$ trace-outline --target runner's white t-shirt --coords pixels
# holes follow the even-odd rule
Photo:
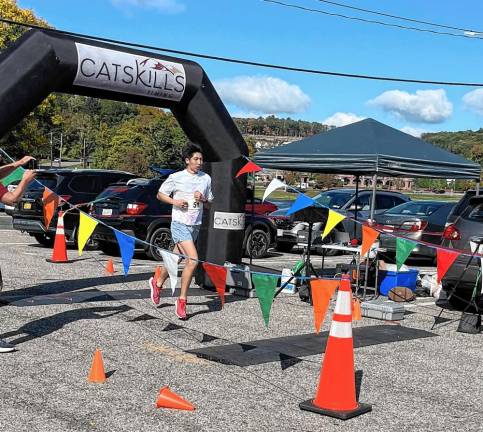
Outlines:
[[[211,184],[211,177],[207,174],[201,171],[195,174],[192,174],[185,170],[171,174],[160,187],[159,192],[168,196],[172,195],[173,199],[181,199],[188,202],[188,208],[184,209],[174,206],[172,208],[172,220],[187,225],[201,225],[203,206],[203,202],[196,202],[193,194],[197,191],[201,192],[204,198],[211,202],[214,198],[212,193]]]

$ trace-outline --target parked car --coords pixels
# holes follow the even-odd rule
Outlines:
[[[172,243],[170,230],[171,218],[171,206],[160,201],[155,197],[164,178],[156,179],[140,179],[130,180],[126,183],[112,185],[99,195],[91,210],[92,215],[107,225],[98,224],[92,238],[96,240],[101,250],[110,255],[115,255],[119,254],[118,244],[114,233],[108,226],[110,226],[146,242],[136,242],[136,248],[144,251],[149,257],[159,261],[163,259],[156,248],[171,249]],[[269,248],[275,245],[276,227],[272,220],[264,215],[254,215],[253,221],[250,213],[247,213],[245,235],[243,243],[243,249],[247,255],[252,251],[253,258],[260,258],[266,255]]]
[[[36,177],[37,181],[30,183],[23,197],[16,205],[12,213],[13,219],[13,228],[30,234],[41,244],[49,247],[53,245],[57,222],[57,213],[56,211],[48,229],[44,226],[43,207],[42,199],[45,186],[61,197],[65,201],[72,205],[77,205],[90,202],[103,190],[110,184],[120,180],[134,178],[135,175],[127,172],[106,170],[84,169],[75,170],[67,169],[53,169],[51,170],[39,170]],[[65,232],[67,239],[75,239],[79,220],[79,212],[71,211],[64,216]],[[70,207],[62,201],[58,208],[65,210]],[[79,206],[84,212],[88,210],[87,205]]]
[[[353,218],[357,208],[357,216],[359,220],[367,219],[370,215],[370,206],[372,195],[372,190],[360,190],[356,201],[355,189],[341,189],[329,189],[317,195],[313,199],[322,205]],[[288,252],[298,243],[298,232],[308,230],[308,224],[303,221],[296,221],[293,216],[285,217],[288,208],[284,208],[270,214],[277,226],[277,243],[276,250]],[[348,242],[351,238],[360,237],[361,228],[354,221],[344,220],[336,226],[334,230],[325,238],[324,243]],[[410,197],[398,192],[376,191],[375,214],[380,213],[397,205],[410,201]],[[322,243],[321,234],[326,223],[328,210],[320,222],[314,223],[313,230],[312,243],[315,249],[319,248]],[[333,251],[328,251],[327,256]]]
[[[449,214],[445,226],[447,226],[455,222],[461,214],[467,207],[470,199],[476,195],[476,190],[467,190],[459,201],[455,205]]]
[[[395,207],[375,216],[376,226],[386,232],[390,233],[410,239],[438,245],[441,243],[443,233],[448,214],[456,204],[442,201],[409,201]],[[419,244],[410,254],[414,255],[427,257],[436,258],[436,249],[423,244]],[[396,237],[389,235],[381,234],[379,238],[381,247],[387,249],[387,251],[395,253],[396,249]]]
[[[262,202],[261,198],[254,198],[254,204],[253,202],[254,212],[256,214],[268,215],[274,211],[278,210],[278,206],[271,202],[267,201]],[[247,198],[247,201],[245,207],[245,213],[252,213],[252,206],[251,200]]]
[[[442,246],[464,251],[469,255],[478,247],[477,253],[483,254],[483,246],[481,245],[483,241],[483,196],[476,196],[469,199],[468,204],[457,219],[446,227],[443,236]],[[451,293],[457,283],[458,279],[462,276],[461,280],[456,287],[455,296],[450,299],[451,304],[461,306],[466,301],[470,299],[475,286],[478,282],[477,293],[481,293],[481,281],[478,281],[478,274],[481,268],[480,257],[473,257],[466,272],[463,274],[465,267],[469,261],[470,256],[460,255],[449,269],[443,278],[442,283],[442,288],[447,294]]]

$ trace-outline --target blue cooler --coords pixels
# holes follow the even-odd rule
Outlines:
[[[379,270],[378,279],[378,288],[381,295],[387,296],[390,290],[398,286],[402,287],[406,287],[415,292],[417,278],[419,271],[414,269],[409,269],[411,270],[401,272],[387,271],[383,270]]]

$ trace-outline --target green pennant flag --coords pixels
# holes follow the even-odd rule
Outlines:
[[[417,246],[417,243],[409,240],[397,237],[396,242],[396,258],[397,272],[404,263],[410,254],[413,249]]]
[[[252,279],[260,304],[263,318],[268,328],[271,307],[273,300],[276,288],[278,281],[278,276],[264,275],[256,274],[252,274]]]
[[[0,180],[3,186],[7,186],[13,182],[22,179],[24,171],[24,169],[20,167],[18,167],[7,176]]]

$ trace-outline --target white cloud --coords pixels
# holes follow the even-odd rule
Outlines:
[[[217,90],[224,103],[234,105],[241,109],[252,112],[269,114],[286,113],[295,113],[305,111],[310,105],[310,98],[296,85],[290,84],[283,80],[274,77],[254,76],[239,76],[229,79],[220,80],[214,83]]]
[[[429,131],[419,128],[415,128],[410,126],[406,126],[400,129],[401,131],[418,138],[420,138],[422,134],[427,132]]]
[[[471,110],[476,112],[481,115],[483,115],[483,89],[477,89],[467,93],[463,97],[463,102],[465,107]]]
[[[339,127],[343,126],[363,120],[366,117],[361,117],[357,115],[352,113],[336,112],[336,113],[322,121],[322,123],[331,126]]]
[[[113,5],[119,7],[138,7],[148,9],[154,9],[159,11],[165,13],[173,14],[183,12],[185,9],[185,5],[181,3],[177,0],[111,0]]]
[[[395,90],[387,91],[368,102],[368,104],[382,108],[382,109],[408,121],[412,121],[426,123],[439,123],[443,122],[451,116],[453,109],[452,103],[448,100],[445,90],[441,89],[435,90],[418,90],[413,94],[403,91]]]

